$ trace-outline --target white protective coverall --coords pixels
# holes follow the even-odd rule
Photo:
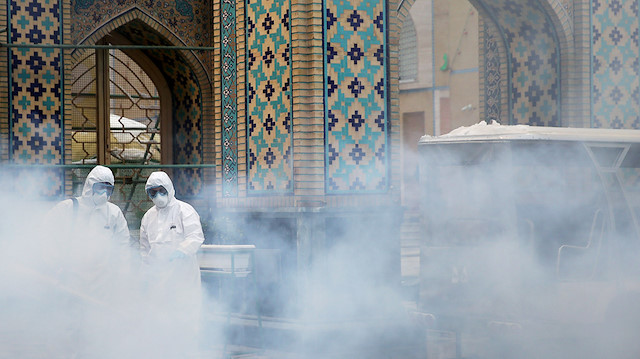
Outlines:
[[[141,221],[140,234],[140,242],[141,254],[148,270],[148,286],[150,293],[149,300],[160,306],[159,308],[171,323],[173,334],[166,341],[179,340],[178,336],[193,336],[187,340],[194,339],[197,331],[201,304],[201,276],[196,254],[204,240],[204,236],[198,214],[192,206],[175,198],[175,190],[171,180],[166,173],[160,171],[151,173],[146,183],[145,190],[162,186],[167,192],[166,204],[161,208],[156,204],[146,212]]]
[[[68,351],[68,357],[73,357],[79,353],[92,358],[107,358],[111,350],[119,349],[115,334],[119,333],[118,324],[123,317],[118,316],[125,300],[130,301],[123,294],[130,276],[131,258],[130,235],[126,219],[118,206],[109,202],[109,192],[103,188],[94,191],[94,183],[114,184],[114,175],[108,167],[96,166],[88,174],[80,197],[64,200],[55,205],[46,215],[43,236],[49,239],[41,250],[44,264],[43,277],[52,290],[47,295],[48,303],[57,316],[51,322],[52,340],[56,341],[55,350]]]
[[[54,230],[53,235],[58,235],[56,253],[51,253],[56,266],[63,272],[65,279],[71,281],[68,285],[81,286],[77,289],[91,296],[101,296],[111,288],[104,288],[105,282],[110,275],[119,270],[124,270],[123,266],[128,265],[130,246],[130,235],[126,219],[118,206],[105,200],[105,193],[99,196],[93,192],[93,185],[102,181],[114,185],[114,176],[109,168],[102,166],[96,166],[90,172],[86,178],[81,196],[76,198],[77,204],[71,199],[61,201],[49,211],[45,220],[48,225],[44,228],[50,228]]]

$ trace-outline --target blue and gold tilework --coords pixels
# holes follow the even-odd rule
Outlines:
[[[246,5],[246,32],[247,42],[246,75],[247,116],[248,168],[247,191],[251,195],[292,193],[293,188],[292,167],[293,163],[292,144],[292,108],[290,0],[247,0]]]
[[[209,46],[211,39],[211,19],[213,15],[211,11],[211,0],[78,0],[70,0],[73,19],[69,35],[74,43],[79,43],[92,33],[97,27],[131,8],[139,8],[155,19],[190,46]]]
[[[380,193],[386,191],[389,183],[388,172],[388,144],[389,140],[386,75],[387,70],[386,17],[385,1],[355,0],[351,1],[327,0],[325,4],[324,22],[325,36],[325,158],[326,173],[325,189],[328,194],[351,193]]]
[[[222,193],[224,197],[236,197],[238,194],[238,155],[237,122],[237,88],[236,73],[237,69],[236,22],[235,0],[222,0],[222,7],[221,31],[222,39],[222,70],[222,130]]]
[[[501,60],[500,51],[500,40],[494,31],[494,28],[485,21],[483,22],[484,32],[482,47],[484,56],[484,66],[483,70],[484,80],[484,86],[482,90],[484,105],[484,118],[488,124],[493,121],[503,123],[502,102],[502,69],[504,65]]]
[[[556,30],[548,15],[537,1],[496,0],[482,2],[485,7],[485,12],[491,20],[497,23],[500,28],[509,57],[508,61],[509,71],[508,76],[510,81],[509,94],[509,124],[523,124],[543,126],[561,126],[560,111],[560,53]]]
[[[61,107],[62,100],[61,70],[63,66],[61,50],[53,48],[13,48],[8,51],[10,64],[10,76],[9,80],[10,152],[11,161],[18,164],[59,164],[63,162],[62,118]],[[9,36],[12,44],[46,44],[53,45],[61,43],[60,24],[61,18],[59,1],[26,0],[10,0],[9,4]],[[44,195],[60,195],[63,190],[61,173],[51,170],[37,176],[44,187],[50,190]]]
[[[11,76],[11,96],[12,158],[14,162],[28,164],[38,163],[49,164],[60,164],[62,160],[61,82],[62,55],[60,49],[48,48],[43,49],[33,48],[15,48],[10,50]],[[11,10],[11,42],[15,44],[60,44],[60,18],[58,2],[52,1],[44,2],[37,0],[15,0],[10,2]]]
[[[592,45],[592,127],[611,128],[629,128],[640,129],[640,71],[639,36],[638,1],[612,0],[592,0],[591,8],[593,28],[591,37]]]

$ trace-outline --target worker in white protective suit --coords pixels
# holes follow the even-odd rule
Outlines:
[[[99,296],[109,289],[101,287],[109,272],[120,270],[123,266],[128,265],[128,254],[130,250],[130,235],[126,219],[119,207],[109,201],[114,189],[114,177],[112,172],[109,168],[102,166],[96,166],[90,171],[83,186],[82,195],[61,201],[49,211],[45,220],[48,229],[53,229],[53,234],[60,236],[56,247],[60,250],[52,254],[57,261],[61,271],[66,271],[70,273],[63,273],[68,280],[71,276],[76,283],[69,283],[81,286],[78,290],[83,290],[86,294]]]
[[[205,240],[199,216],[195,209],[187,203],[176,199],[173,183],[166,173],[158,171],[151,174],[146,182],[145,189],[154,206],[148,210],[142,218],[140,230],[140,245],[142,258],[147,268],[150,306],[157,305],[163,313],[162,317],[155,315],[154,320],[158,321],[167,320],[163,323],[157,322],[157,330],[154,334],[154,342],[158,343],[158,337],[164,331],[163,346],[155,348],[163,351],[155,354],[165,357],[184,355],[185,348],[192,349],[195,344],[199,326],[201,301],[201,276],[196,254]]]
[[[114,312],[114,302],[121,295],[124,281],[130,266],[131,248],[130,235],[126,219],[118,206],[109,202],[114,189],[114,175],[108,167],[96,166],[89,173],[84,183],[81,196],[64,200],[55,205],[46,215],[43,237],[50,238],[42,255],[45,268],[41,277],[51,291],[48,296],[65,322],[60,324],[59,330],[67,332],[70,341],[74,343],[67,346],[70,356],[78,355],[79,352],[90,357],[99,358],[106,335],[104,329],[109,318]]]

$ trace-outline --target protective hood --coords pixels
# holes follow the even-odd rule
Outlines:
[[[175,191],[171,180],[168,175],[164,172],[160,171],[157,171],[150,174],[146,183],[145,187],[145,191],[150,188],[162,186],[167,190],[168,194],[168,201],[170,204],[175,197]]]
[[[84,185],[82,195],[84,197],[91,197],[93,193],[93,186],[95,183],[106,182],[114,186],[114,177],[112,172],[109,168],[102,166],[98,165],[91,170],[86,179]]]

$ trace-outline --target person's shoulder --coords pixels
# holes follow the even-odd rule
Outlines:
[[[116,211],[122,213],[122,211],[119,206],[111,202],[107,202],[107,206],[108,206],[111,212],[111,210]]]
[[[44,218],[49,221],[57,221],[65,219],[72,214],[73,204],[73,199],[69,198],[58,202],[49,209]]]
[[[193,206],[186,202],[179,200],[176,199],[177,202],[180,206],[182,210],[182,211],[189,212],[193,212],[197,213],[197,212]]]
[[[142,218],[148,217],[150,215],[157,213],[157,209],[156,206],[153,206],[147,210],[144,214]]]
[[[73,199],[76,199],[74,198],[67,198],[56,203],[52,208],[52,210],[56,210],[65,208],[72,207],[73,205]]]

